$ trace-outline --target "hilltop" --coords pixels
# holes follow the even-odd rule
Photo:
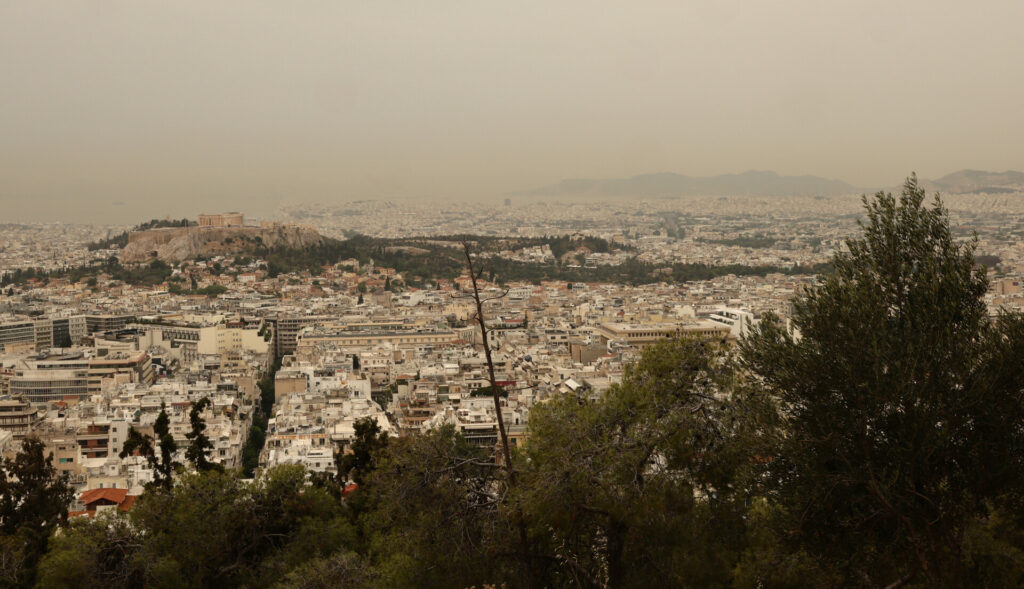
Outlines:
[[[142,263],[157,260],[173,263],[195,258],[222,255],[248,254],[260,249],[269,248],[301,249],[324,245],[327,240],[314,229],[295,225],[271,224],[262,226],[198,227],[194,226],[161,228],[132,232],[129,236],[127,245],[121,250],[119,257],[122,263]]]
[[[810,175],[798,176],[784,176],[772,171],[749,171],[741,173],[704,177],[694,177],[673,173],[642,174],[626,178],[596,179],[566,179],[552,185],[511,193],[514,196],[579,196],[602,197],[661,197],[702,196],[838,196],[874,192],[875,189],[859,188],[842,181]],[[993,172],[964,169],[933,180],[921,180],[921,185],[928,190],[951,194],[1024,192],[1024,173],[1017,171]]]
[[[1018,171],[990,172],[977,170],[965,169],[947,175],[935,180],[922,182],[927,189],[954,194],[977,193],[1007,193],[1024,191],[1024,173]]]

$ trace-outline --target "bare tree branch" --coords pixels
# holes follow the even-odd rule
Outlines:
[[[463,240],[462,244],[472,284],[472,296],[476,309],[475,319],[481,331],[482,341],[496,416],[509,488],[515,487],[516,475],[512,461],[510,447],[502,413],[499,389],[497,383],[483,307],[485,301],[481,299],[477,273],[474,268],[469,242]],[[526,526],[521,507],[517,504],[514,510],[519,535],[520,551],[527,586],[534,587],[538,585],[538,578],[533,569],[533,559],[531,555]]]

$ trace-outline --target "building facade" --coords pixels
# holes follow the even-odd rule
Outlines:
[[[230,213],[212,214],[200,214],[198,220],[199,227],[223,227],[244,226],[244,214],[237,212],[228,212]]]

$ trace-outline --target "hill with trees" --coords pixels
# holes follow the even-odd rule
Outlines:
[[[164,220],[155,219],[138,225],[131,230],[122,232],[114,236],[92,242],[87,245],[88,250],[93,251],[104,249],[109,249],[115,246],[119,248],[124,248],[128,243],[130,233],[160,228],[179,227],[185,227],[194,226],[196,223],[187,219],[175,220]]]
[[[965,193],[978,192],[997,193],[1024,192],[1024,173],[1017,171],[993,172],[965,169],[947,175],[924,184],[930,188],[948,193]]]

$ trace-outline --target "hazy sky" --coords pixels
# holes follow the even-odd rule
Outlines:
[[[324,201],[387,197],[494,196],[574,177],[617,177],[664,170],[700,176],[755,169],[833,177],[866,187],[898,184],[911,169],[931,178],[965,167],[993,170],[1024,169],[1024,1],[858,1],[786,0],[617,2],[581,1],[284,1],[0,0],[0,219],[127,220],[225,209],[262,210],[273,201]]]

